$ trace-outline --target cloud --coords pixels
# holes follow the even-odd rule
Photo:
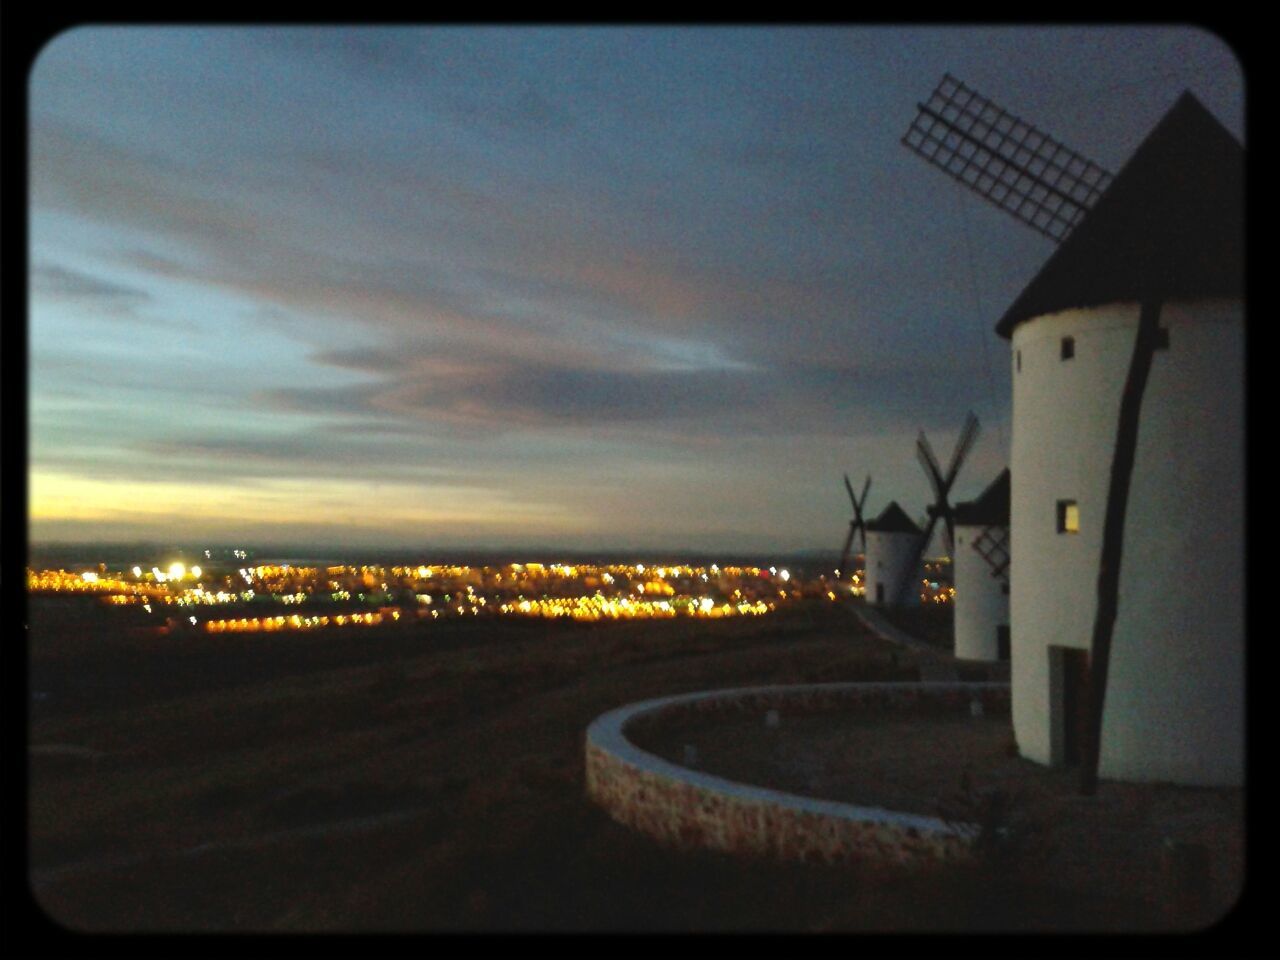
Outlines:
[[[315,356],[317,361],[376,375],[375,382],[344,386],[264,390],[261,401],[277,409],[364,419],[385,418],[449,430],[497,435],[519,430],[540,429],[641,436],[725,436],[846,435],[861,427],[947,427],[964,410],[985,405],[987,385],[978,369],[940,363],[895,367],[790,362],[758,367],[605,369],[549,361],[531,362],[494,355],[461,359],[435,347],[393,352],[377,349],[333,351]]]
[[[148,235],[120,255],[135,270],[240,293],[256,303],[254,318],[301,344],[299,358],[316,366],[316,387],[265,387],[244,396],[261,411],[330,417],[330,436],[360,436],[372,423],[383,438],[421,435],[471,444],[531,432],[629,444],[633,459],[654,444],[715,446],[745,437],[842,437],[879,430],[953,429],[967,409],[1007,402],[1007,390],[991,390],[970,334],[944,319],[955,312],[955,292],[930,282],[903,284],[902,268],[886,265],[902,246],[867,228],[858,245],[814,245],[805,225],[780,216],[753,234],[751,211],[721,224],[697,224],[705,205],[684,206],[675,193],[659,211],[631,206],[627,197],[553,181],[533,199],[478,172],[418,163],[340,145],[316,154],[289,181],[264,175],[260,155],[226,158],[236,177],[215,177],[203,158],[170,159],[66,125],[50,124],[35,138],[37,195],[44,202]],[[317,437],[314,456],[230,445],[218,450],[187,447],[159,459],[166,471],[243,470],[246,476],[348,469],[338,446]],[[370,381],[349,386],[326,382],[325,369],[363,373]],[[379,464],[384,451],[368,447],[359,458]],[[387,470],[413,469],[389,454]]]
[[[903,285],[884,260],[900,251],[871,230],[857,246],[814,243],[807,228],[782,217],[702,225],[704,209],[672,197],[659,216],[618,196],[585,183],[579,193],[561,179],[545,185],[532,200],[511,184],[495,183],[452,166],[437,168],[335,146],[294,182],[210,178],[199,160],[169,161],[63,124],[44,124],[35,139],[37,198],[115,223],[145,230],[180,254],[160,256],[137,247],[124,254],[131,266],[198,284],[214,284],[257,300],[279,317],[306,316],[307,323],[285,322],[287,335],[319,345],[342,324],[343,340],[377,340],[387,352],[410,350],[423,338],[432,338],[460,357],[466,353],[529,365],[636,371],[671,360],[673,352],[719,358],[723,364],[817,363],[850,348],[892,365],[911,358],[910,344],[886,310],[934,316],[947,300],[930,284]],[[618,415],[644,409],[642,385],[615,406]],[[584,379],[583,394],[600,395],[599,387]],[[241,160],[239,168],[256,171],[258,161]]]
[[[48,264],[38,264],[30,270],[31,288],[34,294],[60,298],[77,299],[99,299],[133,303],[143,302],[152,299],[148,292],[138,287],[120,284],[64,267]]]

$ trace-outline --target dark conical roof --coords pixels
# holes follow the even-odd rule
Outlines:
[[[872,532],[901,533],[921,533],[920,528],[915,524],[895,501],[891,501],[878,517],[866,523],[865,531]]]
[[[1006,468],[975,500],[956,504],[953,513],[955,525],[976,526],[1008,526],[1010,518],[1010,502],[1011,480],[1010,470]]]
[[[1243,146],[1187,91],[1149,134],[1082,222],[1061,244],[996,325],[996,333],[1008,339],[1018,323],[1043,314],[1106,303],[1242,295],[1244,227]]]

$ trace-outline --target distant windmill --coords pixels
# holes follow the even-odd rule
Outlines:
[[[864,594],[868,603],[875,605],[895,606],[907,603],[919,566],[919,552],[921,529],[906,513],[896,501],[891,501],[878,516],[867,521],[865,527],[866,536]]]
[[[842,576],[849,574],[849,563],[851,556],[851,550],[855,537],[860,535],[863,555],[866,550],[866,528],[863,511],[871,482],[870,474],[866,478],[860,498],[855,496],[848,474],[844,474],[844,484],[849,496],[853,512],[853,517],[850,522],[848,532],[841,555],[839,569]]]
[[[954,509],[948,500],[948,496],[961,466],[976,439],[979,432],[979,422],[971,411],[965,420],[945,476],[941,471],[923,430],[919,435],[917,442],[917,456],[928,477],[934,493],[934,502],[928,509],[929,520],[926,526],[920,549],[924,553],[937,520],[941,518],[944,522],[944,534],[947,556],[954,554]]]
[[[955,509],[947,498],[963,463],[978,436],[978,418],[971,413],[965,420],[945,475],[941,469],[923,429],[915,443],[915,453],[929,478],[929,484],[933,489],[933,501],[928,508],[928,521],[915,549],[915,562],[911,563],[910,570],[918,570],[933,534],[933,528],[941,518],[948,557],[955,548]],[[902,586],[903,591],[914,590],[918,584],[912,579],[907,579]]]
[[[960,659],[986,661],[1006,661],[1010,660],[1009,601],[1010,576],[1009,521],[1011,473],[1005,468],[977,499],[955,505],[955,551],[953,555],[953,571],[955,590],[953,623],[955,656]]]
[[[1243,147],[1193,96],[1185,92],[1116,176],[946,74],[901,139],[904,145],[1059,246],[995,328],[1013,345],[1015,423],[1012,466],[1020,481],[1011,501],[1011,532],[1021,573],[1013,582],[1014,724],[1024,755],[1047,762],[1079,763],[1081,792],[1096,790],[1106,697],[1115,694],[1126,721],[1106,730],[1109,770],[1139,779],[1228,784],[1241,778],[1243,627],[1239,609],[1207,608],[1189,596],[1172,605],[1162,585],[1181,571],[1163,564],[1193,542],[1211,553],[1222,592],[1239,589],[1244,522],[1242,500],[1223,504],[1218,521],[1232,524],[1228,537],[1211,528],[1201,491],[1239,488],[1243,471]],[[1128,536],[1145,569],[1124,571],[1127,616],[1119,608],[1126,515],[1132,514]],[[1215,640],[1187,638],[1191,650],[1176,652],[1165,639],[1184,636],[1183,622],[1212,622]],[[1099,397],[1117,398],[1115,426],[1099,425],[1094,414]],[[1152,371],[1158,351],[1171,351],[1170,328],[1177,330],[1176,357]],[[1036,615],[1050,606],[1063,611],[1048,629]],[[1141,422],[1144,471],[1135,476]],[[1092,628],[1062,622],[1067,617],[1092,617]],[[1113,634],[1133,641],[1114,657]],[[1171,714],[1214,720],[1171,724]],[[1107,690],[1114,659],[1120,688]],[[1146,392],[1152,392],[1152,411],[1142,409]],[[1184,666],[1196,663],[1196,681]]]

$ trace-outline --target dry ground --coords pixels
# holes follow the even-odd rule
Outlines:
[[[592,719],[610,708],[647,697],[717,687],[773,683],[906,679],[916,676],[910,657],[867,635],[846,610],[823,604],[764,619],[589,626],[479,623],[431,632],[396,628],[353,635],[134,642],[96,630],[67,634],[32,624],[32,689],[48,695],[31,704],[29,822],[32,891],[46,914],[68,928],[93,931],[812,930],[1137,929],[1166,922],[1124,890],[1102,890],[1067,898],[1038,883],[1009,884],[986,868],[938,876],[807,865],[780,865],[666,850],[614,823],[583,797],[583,732]]]

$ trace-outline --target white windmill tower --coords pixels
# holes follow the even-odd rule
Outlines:
[[[986,661],[1006,661],[1010,659],[1009,605],[1010,580],[1009,525],[1010,505],[1010,471],[1006,468],[975,500],[956,505],[954,512],[955,528],[955,550],[953,554],[955,656],[960,659]]]
[[[1099,777],[1212,785],[1242,784],[1244,759],[1244,494],[1243,147],[1188,92],[1179,99],[1115,178],[948,76],[921,109],[904,142],[989,199],[1061,243],[996,327],[1013,347],[1011,546],[1012,707],[1015,732],[1022,755],[1041,762],[1081,766],[1081,790],[1092,793]]]
[[[903,605],[910,598],[919,565],[921,530],[895,501],[891,501],[881,514],[865,524],[865,595],[868,603],[883,606]]]

